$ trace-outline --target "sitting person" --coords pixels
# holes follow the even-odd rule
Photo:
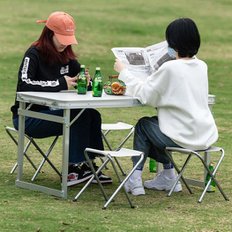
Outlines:
[[[26,52],[19,69],[18,76],[17,91],[33,91],[56,92],[63,90],[68,90],[76,86],[77,76],[80,71],[80,63],[77,61],[76,56],[72,49],[71,45],[78,43],[75,37],[75,24],[73,18],[65,12],[54,12],[45,20],[39,20],[38,23],[46,23],[38,40],[33,43]],[[93,109],[86,109],[81,115],[70,127],[69,156],[69,163],[68,186],[77,184],[87,180],[91,177],[92,173],[90,168],[85,161],[84,152],[86,147],[104,150],[101,132],[101,116],[99,112]],[[63,124],[30,117],[26,117],[25,124],[25,133],[35,138],[45,138],[51,136],[63,135]],[[63,115],[63,110],[57,109],[51,109],[45,106],[37,105],[33,105],[31,109],[32,110],[47,114],[61,116]],[[14,127],[18,130],[18,112],[19,102],[15,100],[15,104],[11,108]],[[99,178],[102,183],[112,183],[111,178],[99,173]],[[73,109],[71,112],[71,120],[82,110],[80,109]],[[90,79],[88,71],[86,71],[86,76]],[[96,184],[96,179],[92,181]]]
[[[123,80],[127,86],[127,94],[138,97],[143,104],[147,104],[157,109],[158,116],[148,117],[144,117],[139,120],[135,127],[134,140],[134,149],[143,151],[145,155],[143,162],[138,167],[126,183],[126,190],[134,195],[145,195],[144,187],[149,189],[160,190],[170,190],[176,179],[176,174],[173,165],[168,158],[165,152],[167,146],[188,148],[194,150],[205,149],[209,147],[218,140],[218,133],[216,125],[208,105],[208,80],[207,67],[206,63],[196,57],[198,51],[200,46],[200,36],[196,25],[193,20],[186,18],[181,18],[175,20],[169,24],[166,30],[166,38],[168,45],[168,54],[175,59],[164,63],[157,71],[153,73],[144,81],[135,78],[125,65],[117,59],[114,65],[114,69],[119,73],[119,79]],[[163,170],[151,180],[145,181],[143,187],[142,178],[142,173],[145,161],[148,156],[154,158],[159,162],[163,163]],[[182,187],[179,181],[174,190],[176,192],[181,191]],[[133,161],[134,166],[138,162],[138,158],[134,156]]]

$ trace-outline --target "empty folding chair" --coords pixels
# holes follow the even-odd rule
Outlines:
[[[50,160],[49,158],[48,158],[54,147],[57,141],[59,136],[55,136],[55,138],[53,139],[51,144],[46,152],[43,152],[43,151],[38,144],[39,143],[36,143],[34,138],[29,136],[25,134],[25,138],[27,139],[27,142],[24,148],[24,155],[29,162],[36,171],[35,172],[31,180],[34,181],[38,174],[41,170],[45,162],[47,162],[58,175],[61,176],[61,174],[58,170]],[[31,147],[31,144],[36,149],[43,158],[40,163],[38,167],[36,167],[36,166],[27,153],[29,148]],[[7,133],[14,143],[18,146],[18,131],[14,128],[6,126],[5,125],[5,129]],[[17,162],[16,162],[12,169],[10,173],[13,174],[16,169],[18,165]]]
[[[113,151],[114,150],[116,151],[123,147],[123,146],[128,140],[130,138],[134,131],[134,127],[133,125],[121,122],[116,122],[118,123],[103,123],[101,129],[102,127],[102,135],[103,139],[109,150]],[[130,131],[126,135],[114,149],[112,146],[112,144],[107,137],[107,134],[108,136],[110,132],[114,132],[112,131]],[[124,176],[125,174],[123,170],[116,157],[115,156],[115,160],[121,171]],[[103,159],[102,160],[103,162]]]
[[[214,181],[220,192],[223,196],[225,200],[229,200],[228,198],[223,191],[219,183],[216,178],[216,174],[219,167],[224,157],[224,151],[222,148],[218,147],[211,147],[205,150],[196,150],[198,151],[193,150],[175,147],[166,147],[166,152],[168,156],[172,162],[176,171],[177,171],[178,175],[176,182],[174,184],[168,194],[169,197],[172,193],[178,181],[181,179],[182,181],[185,185],[190,193],[193,193],[190,188],[188,182],[187,178],[184,178],[183,174],[187,165],[192,157],[196,157],[200,159],[201,163],[203,164],[204,170],[205,171],[204,178],[207,174],[211,176],[210,177],[208,182],[205,186],[204,179],[202,183],[203,189],[203,191],[198,201],[200,203],[201,203],[206,192],[210,187],[211,181]],[[174,160],[174,155],[175,153],[179,153],[184,155],[187,156],[187,157],[181,169],[180,170]],[[213,161],[215,162],[215,167],[213,171],[212,172],[209,168],[209,155],[213,155],[211,154],[219,154],[219,157],[217,161]]]
[[[118,123],[103,123],[102,126],[102,131],[103,139],[107,145],[107,146],[109,149],[110,150],[116,150],[120,149],[131,136],[132,135],[134,131],[134,127],[133,125],[121,122],[116,122]],[[129,132],[121,141],[117,146],[116,148],[112,148],[112,146],[109,141],[108,142],[107,135],[112,131],[119,131],[122,130],[129,130]]]
[[[90,166],[93,173],[92,177],[89,180],[75,197],[73,201],[77,201],[77,200],[80,196],[91,183],[94,178],[96,179],[99,186],[102,194],[106,202],[105,203],[102,209],[106,209],[110,203],[119,192],[122,188],[131,207],[131,208],[135,208],[134,207],[126,191],[124,186],[126,182],[130,177],[139,164],[142,162],[144,156],[143,152],[138,151],[130,149],[122,148],[116,151],[105,151],[88,148],[86,148],[85,151],[85,155],[86,159]],[[98,177],[98,173],[110,162],[111,163],[114,171],[117,177],[119,184],[119,185],[109,198],[107,196],[103,186],[100,181]],[[119,174],[117,169],[118,165],[115,164],[115,158],[132,157],[134,156],[140,156],[140,158],[138,162],[129,172],[124,178],[123,181],[121,178]],[[105,157],[104,161],[100,167],[96,171],[94,168],[91,160],[89,157],[89,153],[95,153],[97,157]]]

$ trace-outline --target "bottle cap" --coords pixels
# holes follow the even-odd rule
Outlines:
[[[100,67],[96,67],[96,70],[100,70]]]
[[[83,68],[85,68],[85,65],[82,64],[80,67]]]

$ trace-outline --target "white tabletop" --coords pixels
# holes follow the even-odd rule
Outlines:
[[[89,91],[84,95],[75,93],[77,92],[72,90],[71,91],[53,92],[17,92],[17,100],[21,102],[25,102],[35,104],[43,105],[60,109],[86,108],[95,108],[99,107],[99,108],[122,107],[127,107],[138,106],[142,104],[137,99],[130,96],[124,95],[108,95],[103,93],[102,97],[93,97],[91,91]]]

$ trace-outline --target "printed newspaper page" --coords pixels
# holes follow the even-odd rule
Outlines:
[[[159,43],[149,46],[145,48],[135,47],[121,47],[113,48],[111,49],[115,56],[117,58],[125,64],[128,65],[128,69],[136,76],[141,77],[147,77],[153,72],[157,71],[160,66],[165,62],[172,59],[168,54],[167,46],[168,48],[168,46],[166,41],[164,41]]]

